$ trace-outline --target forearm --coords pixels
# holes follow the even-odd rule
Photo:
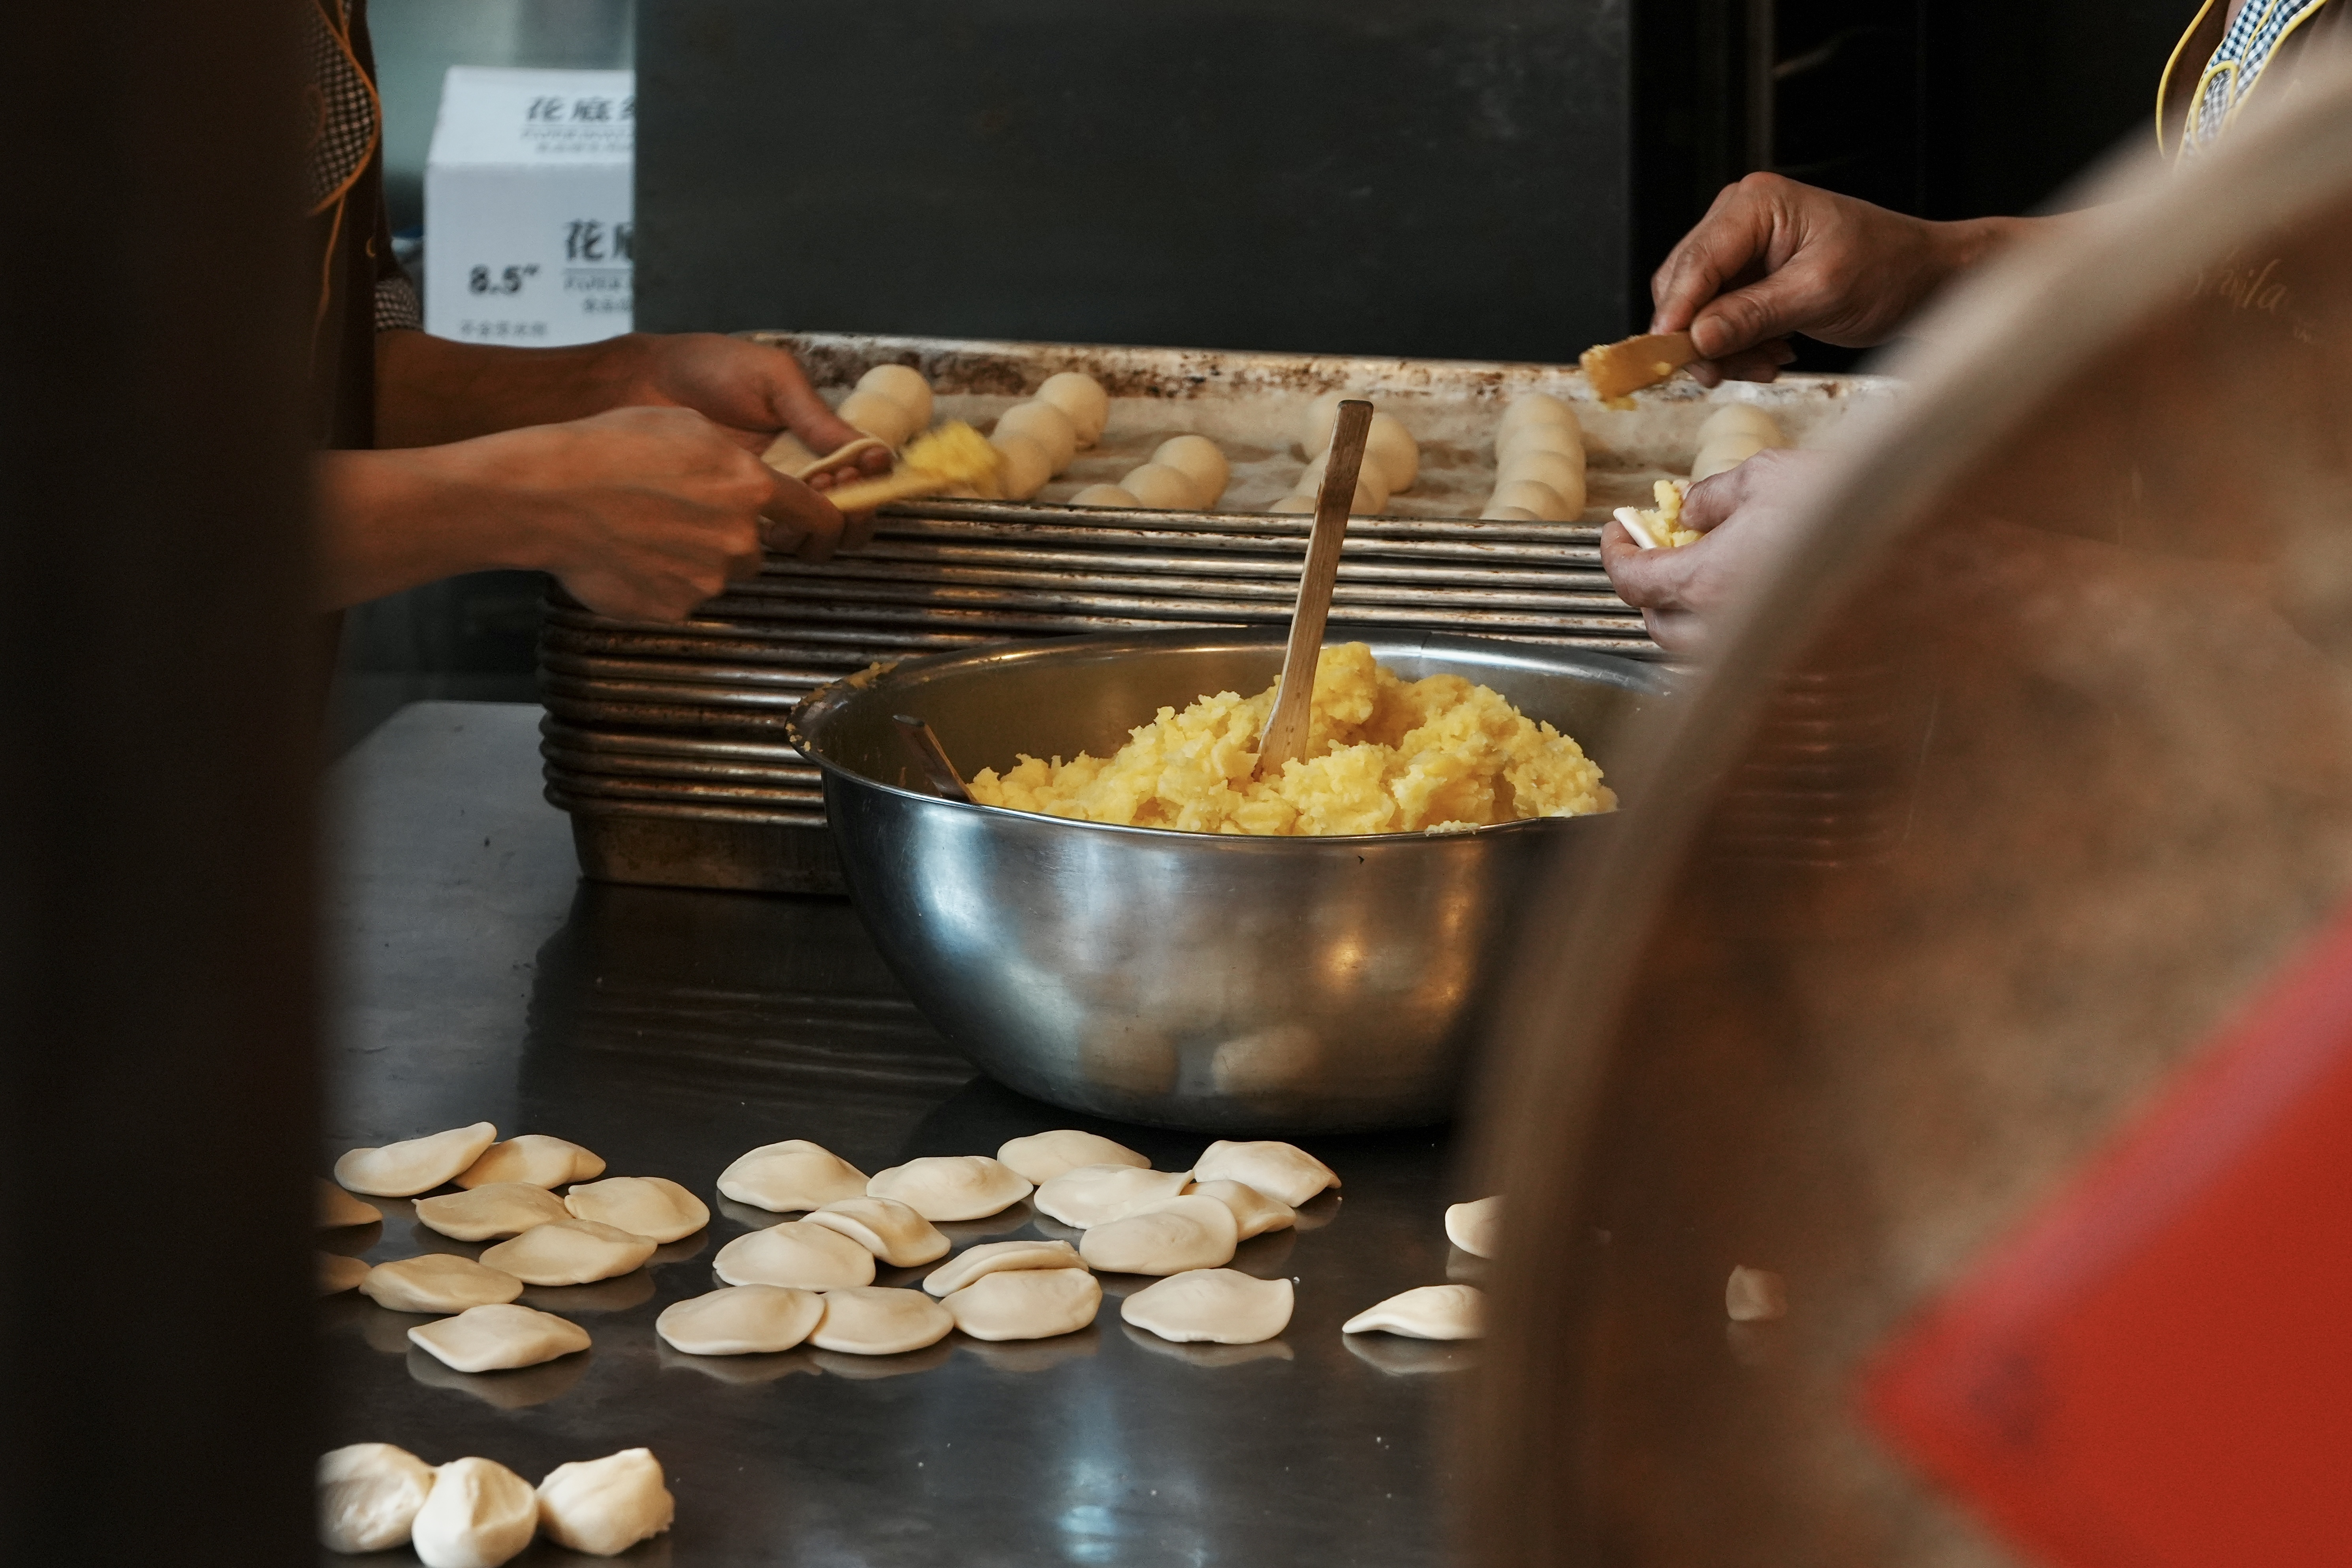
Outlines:
[[[488,486],[472,472],[476,456],[461,445],[420,450],[341,451],[320,454],[314,461],[314,482],[320,523],[320,594],[322,608],[338,609],[468,571],[544,565],[535,543],[539,521],[530,502]]]
[[[634,335],[575,347],[553,349],[509,348],[453,342],[410,331],[392,331],[376,335],[376,446],[384,448],[435,446],[525,426],[557,424],[598,414],[625,401],[625,388],[635,376],[637,347]]]
[[[1997,216],[1933,223],[1927,226],[1936,234],[1937,247],[1944,262],[1946,279],[1975,268],[2025,241],[2051,237],[2078,221],[2078,215],[2063,214],[2041,216]]]

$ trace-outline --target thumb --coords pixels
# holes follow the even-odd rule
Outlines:
[[[1705,358],[1718,361],[1775,339],[1800,332],[1817,323],[1821,304],[1819,292],[1798,267],[1787,267],[1739,289],[1716,297],[1700,310],[1690,327],[1695,348]]]

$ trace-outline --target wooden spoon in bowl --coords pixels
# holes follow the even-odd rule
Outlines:
[[[1341,401],[1314,514],[1307,555],[1290,626],[1276,701],[1260,741],[1255,777],[1279,776],[1286,761],[1303,758],[1308,742],[1311,698],[1345,530],[1355,493],[1373,409],[1369,400]]]

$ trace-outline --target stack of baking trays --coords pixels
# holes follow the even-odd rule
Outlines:
[[[629,882],[798,891],[837,890],[817,773],[788,743],[787,714],[811,689],[884,662],[988,642],[1127,628],[1278,622],[1287,617],[1310,520],[1265,510],[1292,490],[1305,464],[1299,429],[1318,395],[1341,389],[1400,417],[1420,444],[1420,477],[1380,515],[1350,523],[1331,616],[1335,637],[1353,626],[1417,627],[1658,657],[1638,615],[1615,596],[1599,565],[1598,530],[1614,506],[1651,504],[1654,480],[1687,473],[1699,424],[1721,401],[1750,401],[1771,414],[1791,444],[1808,444],[1888,384],[1867,377],[1801,377],[1712,393],[1680,379],[1611,408],[1595,401],[1576,370],[1545,366],[761,332],[795,353],[835,402],[877,363],[913,365],[934,387],[936,419],[964,419],[982,428],[1059,370],[1091,374],[1112,398],[1103,437],[1030,501],[910,501],[885,510],[870,544],[820,565],[771,556],[764,572],[678,624],[630,623],[599,616],[556,595],[541,642],[547,797],[572,815],[583,869],[592,878]],[[1531,390],[1570,402],[1584,429],[1589,506],[1577,522],[1476,521],[1494,483],[1493,436],[1503,408]],[[1210,437],[1233,468],[1216,510],[1196,512],[1071,507],[1069,498],[1089,484],[1113,483],[1179,432]]]

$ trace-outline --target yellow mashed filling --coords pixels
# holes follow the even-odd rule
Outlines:
[[[1521,714],[1497,692],[1455,675],[1437,675],[1409,683],[1376,663],[1367,645],[1353,643],[1323,649],[1315,680],[1307,760],[1286,763],[1278,779],[1254,779],[1257,742],[1276,698],[1275,687],[1247,699],[1230,691],[1202,697],[1181,712],[1165,706],[1110,758],[1040,759],[1024,754],[1004,774],[984,769],[969,781],[970,794],[981,804],[1108,824],[1262,836],[1322,836],[1451,830],[1538,816],[1575,816],[1614,809],[1615,796],[1575,740]]]
[[[1653,536],[1664,547],[1677,548],[1695,542],[1702,536],[1699,531],[1681,528],[1680,520],[1685,495],[1685,485],[1676,481],[1660,480],[1654,484],[1654,496],[1657,502],[1656,509],[1643,509],[1640,513]]]

